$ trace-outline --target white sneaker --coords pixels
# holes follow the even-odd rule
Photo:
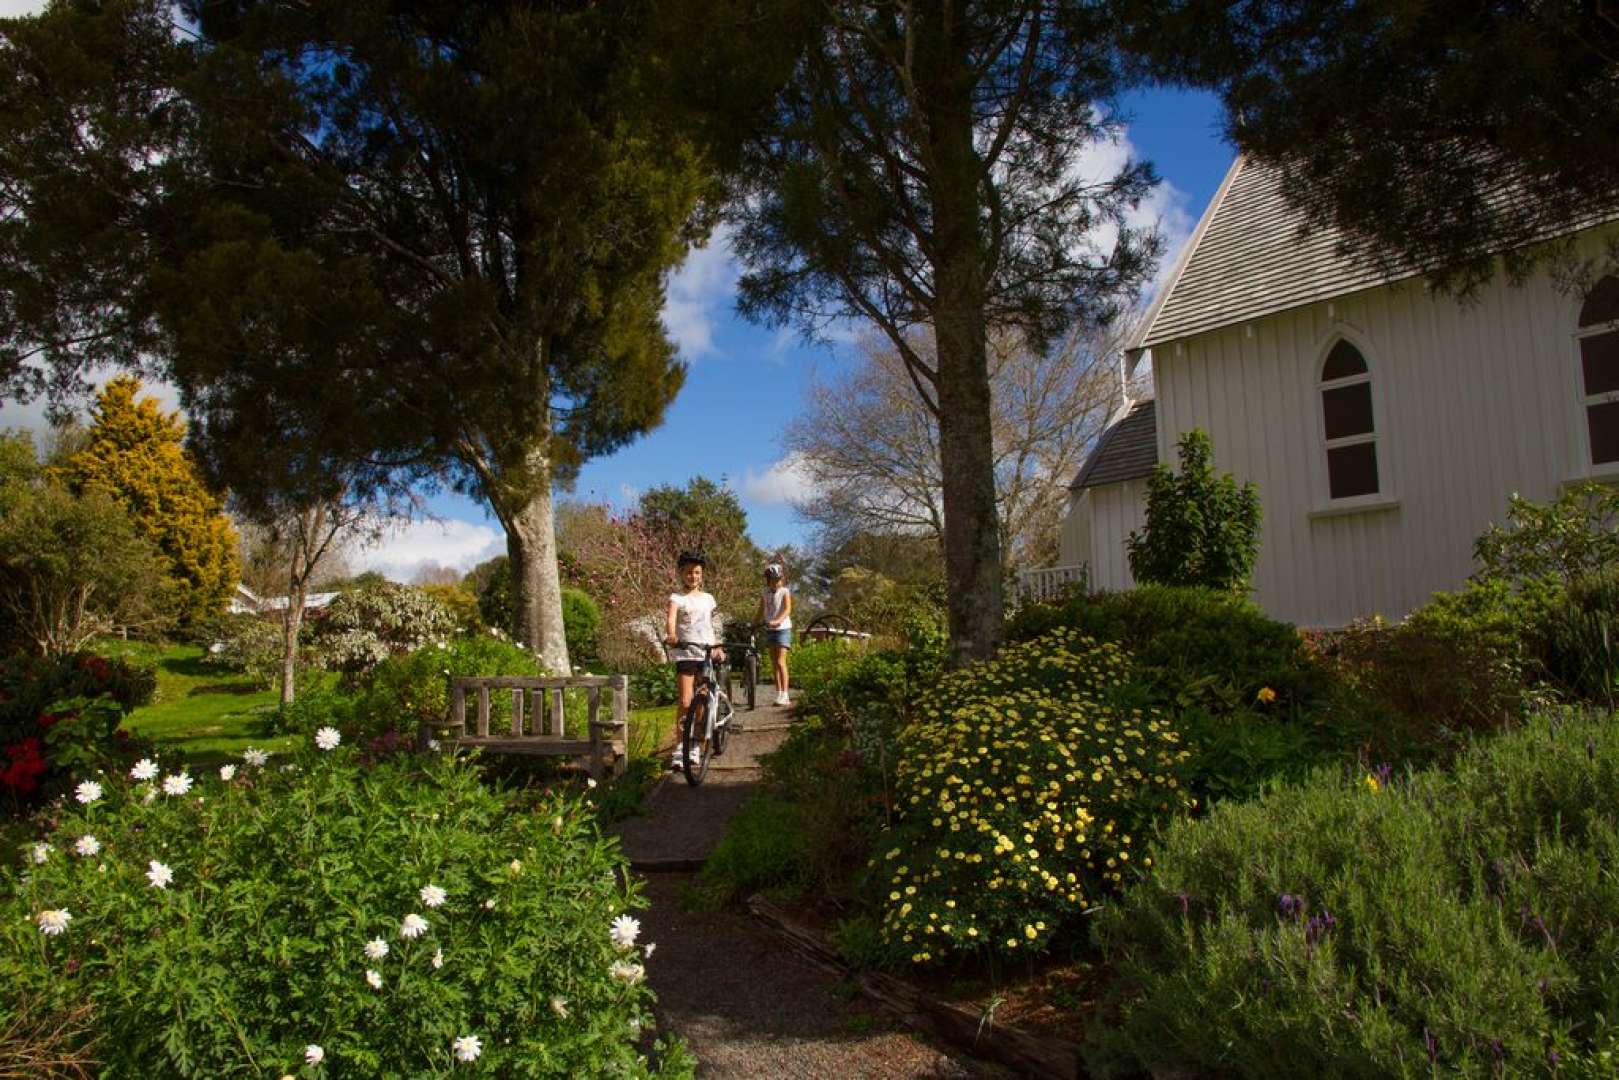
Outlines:
[[[676,771],[682,770],[686,762],[681,748],[677,746],[672,753],[669,762],[669,769]],[[692,763],[694,767],[701,764],[701,747],[693,747],[692,754]]]
[[[778,693],[775,698],[774,704],[779,707],[785,707],[790,705],[790,699],[788,693],[784,691]]]

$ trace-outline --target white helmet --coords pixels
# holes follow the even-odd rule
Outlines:
[[[774,579],[780,579],[784,576],[784,572],[782,564],[778,562],[770,562],[764,568],[764,574],[767,578]]]

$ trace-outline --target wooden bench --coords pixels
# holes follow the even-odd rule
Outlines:
[[[478,747],[492,752],[583,758],[590,775],[599,780],[607,770],[617,776],[624,771],[627,759],[628,679],[626,675],[563,677],[452,677],[449,718],[440,724],[422,723],[417,744],[427,746],[432,738],[457,747]],[[584,732],[568,733],[564,692],[584,689],[589,708]],[[490,734],[491,692],[503,690],[511,693],[512,713],[509,733]],[[467,697],[475,694],[476,708],[473,733],[468,734]],[[604,719],[600,713],[604,690],[610,695],[610,718]]]

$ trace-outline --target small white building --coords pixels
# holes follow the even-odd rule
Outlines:
[[[1172,463],[1180,434],[1198,426],[1211,434],[1218,467],[1258,486],[1264,513],[1254,597],[1270,614],[1303,626],[1334,627],[1366,614],[1402,617],[1437,590],[1459,587],[1473,570],[1473,540],[1493,521],[1502,520],[1510,493],[1551,500],[1569,483],[1589,478],[1619,481],[1619,277],[1604,277],[1589,294],[1560,287],[1544,271],[1516,288],[1499,278],[1467,302],[1430,292],[1419,273],[1393,279],[1338,253],[1331,229],[1299,236],[1300,215],[1284,202],[1270,173],[1240,158],[1234,163],[1126,354],[1126,385],[1142,361],[1150,362],[1155,400],[1125,402],[1073,483],[1059,566],[1044,574],[1085,566],[1092,588],[1119,589],[1132,585],[1123,539],[1143,522],[1145,479],[1156,461]],[[1611,223],[1578,236],[1580,249],[1595,253],[1614,230]]]

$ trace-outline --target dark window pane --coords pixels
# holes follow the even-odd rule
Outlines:
[[[1323,365],[1321,379],[1325,381],[1366,373],[1368,369],[1361,352],[1348,342],[1340,340],[1329,353]]]
[[[1591,395],[1619,391],[1619,331],[1585,338],[1580,341],[1585,395]]]
[[[1334,448],[1327,450],[1330,496],[1335,499],[1378,493],[1378,482],[1375,443],[1369,442],[1350,446]]]
[[[1589,406],[1587,410],[1589,438],[1593,464],[1619,463],[1619,401]]]
[[[1619,277],[1609,276],[1603,278],[1585,300],[1581,310],[1579,323],[1580,327],[1596,325],[1619,320]]]
[[[1334,439],[1354,435],[1371,433],[1374,429],[1371,388],[1370,383],[1358,383],[1350,386],[1323,390],[1323,401],[1326,439]]]

